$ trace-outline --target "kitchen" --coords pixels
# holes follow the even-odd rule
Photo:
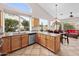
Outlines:
[[[25,33],[20,33],[8,34],[4,34],[0,35],[1,39],[0,37],[0,41],[2,38],[3,42],[2,40],[3,44],[2,42],[2,47],[0,47],[1,50],[0,51],[3,55],[5,55],[15,51],[21,49],[25,47],[29,47],[28,46],[33,44],[36,43],[37,43],[46,48],[55,53],[57,53],[60,49],[60,35],[58,34],[53,34],[45,32],[36,32],[38,33],[34,32],[23,32]],[[32,39],[30,43],[30,35],[34,36],[31,38]],[[32,41],[33,41],[33,42],[32,43]]]
[[[61,9],[57,9],[58,8],[58,6],[61,6],[62,5],[62,6],[65,6],[67,8],[69,5],[75,5],[76,6],[77,4],[64,4],[64,5],[62,5],[62,3],[61,4],[58,4],[58,5],[54,3],[51,3],[51,4],[47,3],[47,4],[40,4],[39,2],[38,4],[30,4],[30,3],[28,4],[29,6],[27,6],[27,4],[20,3],[18,4],[18,3],[11,3],[10,5],[8,2],[7,4],[0,4],[1,10],[0,10],[0,54],[1,56],[17,56],[18,55],[18,56],[63,56],[64,55],[67,56],[67,55],[78,55],[78,43],[79,43],[79,41],[77,40],[78,39],[78,33],[76,32],[74,36],[76,36],[77,38],[69,37],[68,34],[65,30],[69,28],[69,29],[74,29],[75,27],[71,25],[75,25],[73,24],[73,21],[72,21],[72,24],[69,24],[69,21],[73,20],[73,19],[78,18],[79,19],[78,17],[75,17],[74,18],[71,16],[74,13],[69,11],[68,11],[69,15],[68,17],[71,16],[70,18],[67,18],[68,20],[63,21],[63,19],[58,18],[57,14],[59,14],[58,12],[58,10],[61,10]],[[56,9],[56,10],[51,10],[51,8],[50,9],[48,9],[49,7],[47,7],[47,6],[53,7],[54,9]],[[70,27],[67,28],[66,26],[64,26],[65,23],[67,23],[68,26],[70,25]],[[54,15],[54,18],[52,18],[52,16],[48,14],[51,14]],[[52,13],[50,13],[50,10],[53,12],[53,14]],[[46,11],[49,11],[49,13],[46,12]],[[54,14],[54,11],[57,12]],[[60,16],[64,14],[60,14]],[[44,7],[46,5],[47,5],[45,8]],[[22,7],[19,7],[19,5]],[[67,7],[65,5],[68,5]],[[63,28],[65,27],[66,29]],[[25,9],[25,7],[27,8]],[[44,9],[46,10],[44,11]],[[74,50],[74,52],[72,52]],[[16,10],[17,7],[17,10]],[[68,19],[71,19],[71,20]],[[71,33],[74,34],[74,33]],[[16,7],[16,6],[18,6]],[[26,6],[24,7],[24,6]],[[6,8],[8,8],[6,9]],[[29,12],[27,13],[27,12]],[[75,47],[77,47],[75,48]],[[51,6],[52,5],[52,6]],[[40,7],[39,6],[40,6]],[[71,7],[71,6],[70,6]],[[14,7],[15,7],[15,8]],[[54,7],[55,7],[55,8]],[[42,8],[42,9],[41,8]],[[43,10],[42,9],[43,9]],[[39,12],[40,11],[40,12]],[[64,12],[63,12],[64,13]],[[66,14],[66,13],[65,13]],[[56,14],[56,15],[55,15]],[[76,52],[75,52],[76,51]]]

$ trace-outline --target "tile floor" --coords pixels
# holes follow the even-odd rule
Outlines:
[[[25,48],[21,49],[7,55],[8,56],[79,56],[79,39],[69,38],[70,43],[68,44],[70,45],[67,44],[65,40],[64,39],[64,44],[61,44],[61,50],[56,54],[55,54],[47,49],[38,44],[34,44]]]

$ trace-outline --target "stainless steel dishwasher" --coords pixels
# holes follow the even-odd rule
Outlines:
[[[34,44],[35,43],[35,39],[36,33],[30,33],[29,36],[29,45]]]

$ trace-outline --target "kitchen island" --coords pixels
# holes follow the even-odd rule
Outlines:
[[[29,34],[37,34],[35,35],[36,39],[35,37],[35,43],[37,43],[41,45],[55,53],[57,53],[60,49],[60,34],[51,33],[45,32],[31,32],[27,31],[29,32],[25,32],[13,33],[5,33],[1,35],[0,34],[0,39],[4,40],[3,41],[3,44],[1,48],[0,46],[0,52],[6,54],[13,52],[16,50],[26,47],[30,46],[29,45]]]
[[[38,32],[36,38],[36,42],[48,49],[53,52],[56,53],[60,50],[60,34],[51,33],[45,32]]]

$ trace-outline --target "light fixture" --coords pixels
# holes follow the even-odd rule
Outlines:
[[[55,20],[56,22],[60,22],[58,19],[57,15],[58,11],[57,9],[58,7],[57,3],[55,6],[56,6],[56,16]]]
[[[75,17],[71,14],[74,12],[70,12],[70,17]]]
[[[56,26],[56,31],[58,27],[57,25],[60,24],[60,20],[59,22],[57,15],[58,16],[57,12],[58,14],[58,8],[57,10],[58,6],[56,3],[55,7],[56,5],[56,17],[54,22],[54,26]]]
[[[57,7],[58,5],[56,3],[55,7],[56,5],[56,20],[57,18]]]

